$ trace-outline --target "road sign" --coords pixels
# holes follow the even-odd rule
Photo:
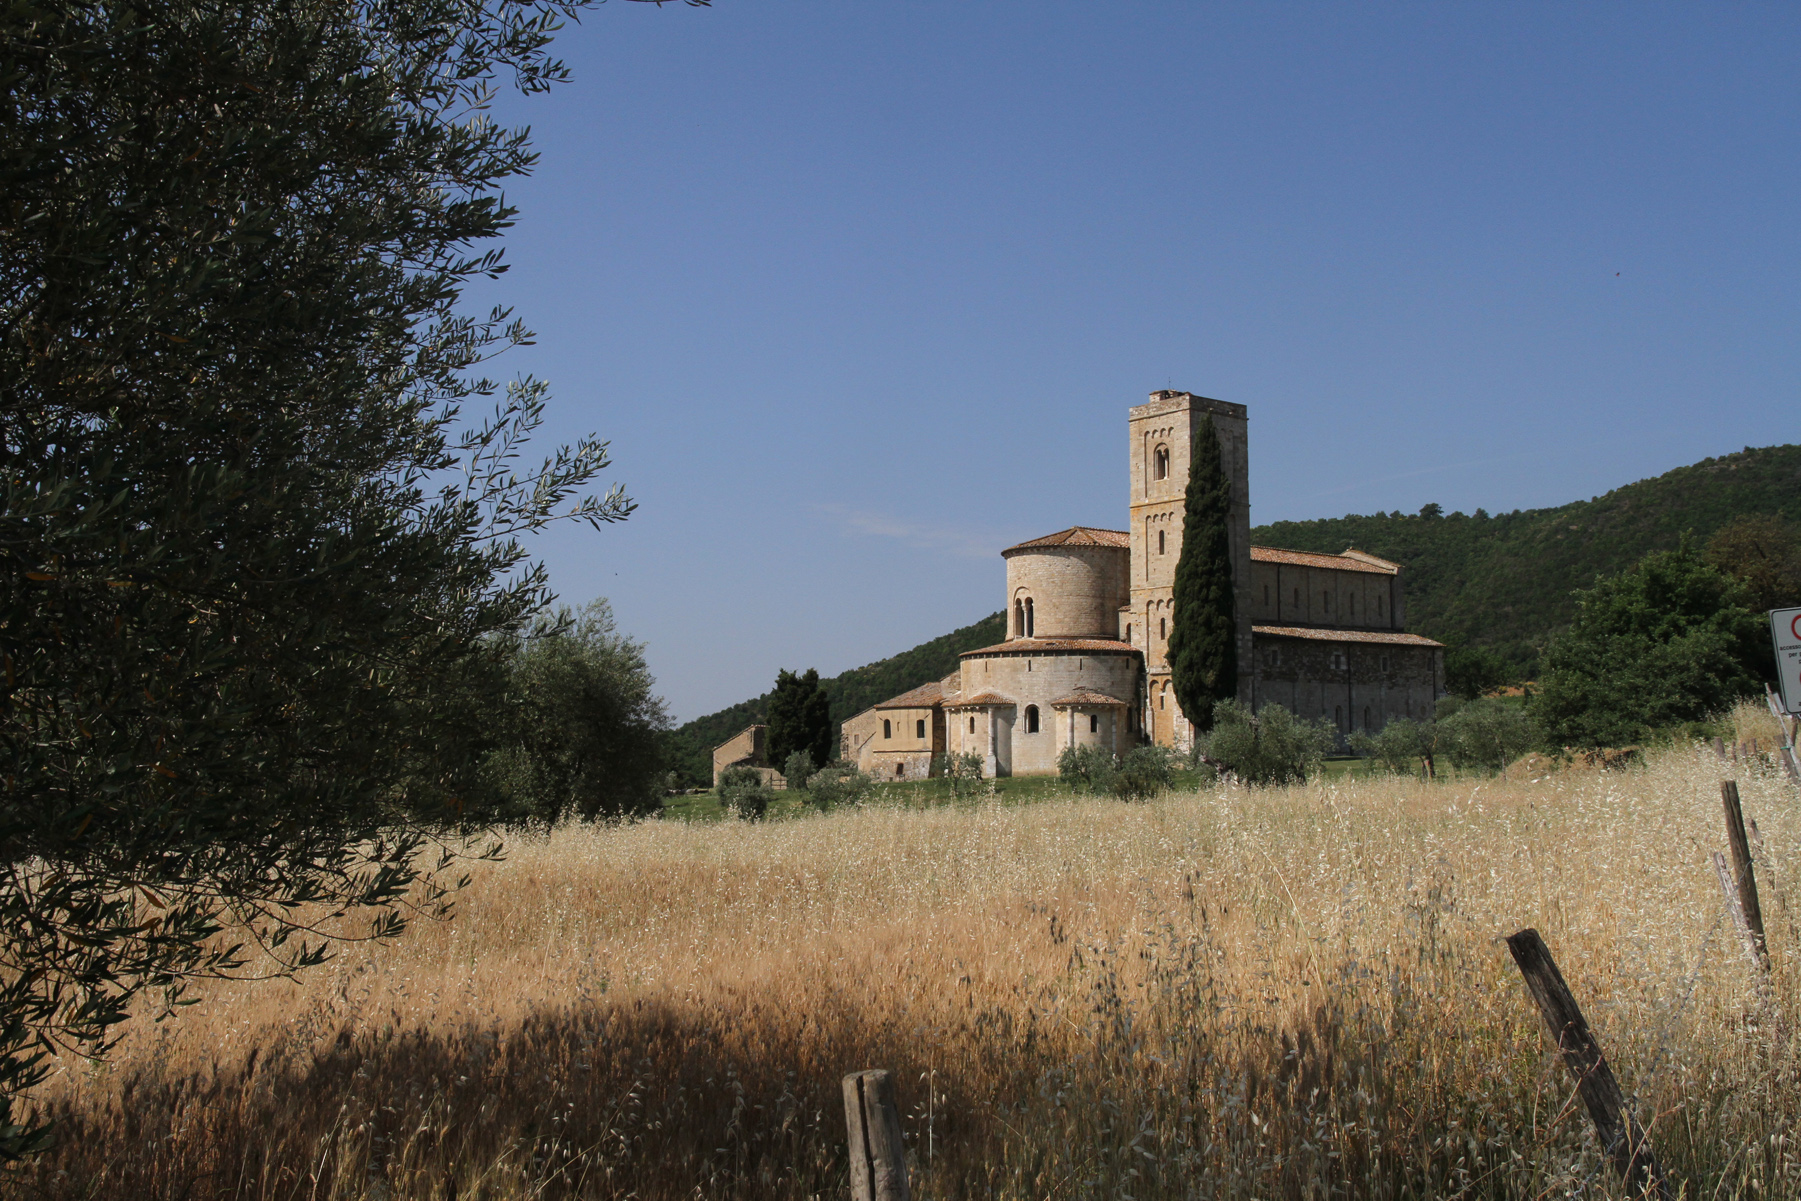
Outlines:
[[[1769,611],[1769,617],[1784,710],[1791,714],[1801,713],[1801,608],[1787,608]]]

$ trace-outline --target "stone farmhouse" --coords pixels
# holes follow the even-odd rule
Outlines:
[[[1175,565],[1180,555],[1190,451],[1198,421],[1212,420],[1219,437],[1233,505],[1229,541],[1237,623],[1238,699],[1256,709],[1276,703],[1304,718],[1329,720],[1344,740],[1356,729],[1376,731],[1392,718],[1429,716],[1443,691],[1443,645],[1404,631],[1405,609],[1401,566],[1352,549],[1329,555],[1254,546],[1250,542],[1247,408],[1175,391],[1158,391],[1128,412],[1130,496],[1126,531],[1077,526],[1003,549],[1009,639],[962,654],[958,671],[871,707],[842,723],[842,755],[868,773],[887,779],[928,777],[938,755],[976,753],[989,776],[1052,774],[1065,746],[1099,745],[1121,754],[1145,739],[1186,751],[1195,731],[1176,703],[1167,658]]]

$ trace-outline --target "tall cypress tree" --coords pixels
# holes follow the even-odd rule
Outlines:
[[[1214,702],[1237,695],[1234,595],[1228,526],[1230,515],[1230,483],[1223,468],[1220,439],[1210,417],[1202,421],[1194,439],[1186,490],[1182,550],[1176,567],[1173,592],[1173,622],[1167,651],[1177,700],[1184,714],[1200,731],[1212,728]]]
[[[831,760],[831,725],[829,713],[829,700],[821,687],[817,670],[810,668],[801,675],[787,670],[779,671],[775,689],[770,699],[766,721],[768,727],[766,749],[770,765],[781,770],[792,753],[805,750],[812,754],[816,765],[822,766]]]

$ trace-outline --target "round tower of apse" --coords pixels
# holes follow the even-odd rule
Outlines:
[[[1016,545],[1001,552],[1007,564],[1009,637],[1118,639],[1118,610],[1129,602],[1129,536],[1124,532],[1076,527]]]

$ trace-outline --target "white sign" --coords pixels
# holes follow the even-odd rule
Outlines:
[[[1769,615],[1779,683],[1785,711],[1791,714],[1801,713],[1801,608],[1770,610]]]

